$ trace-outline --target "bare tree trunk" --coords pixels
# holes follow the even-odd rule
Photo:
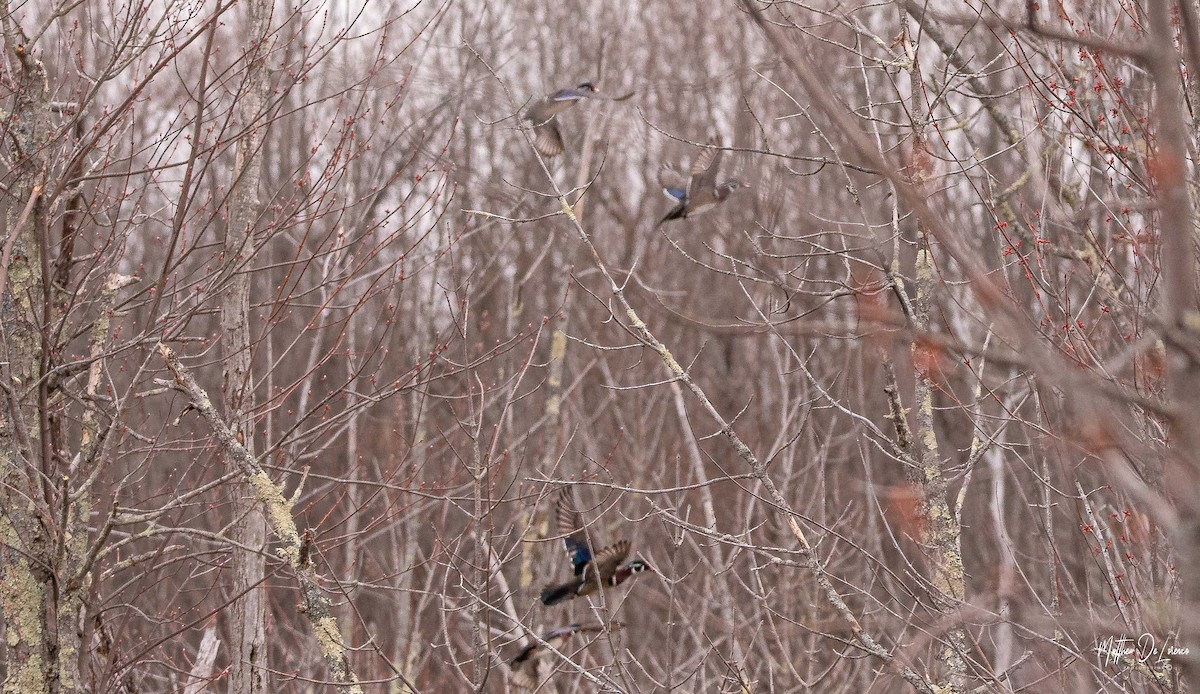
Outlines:
[[[0,328],[3,332],[3,396],[0,403],[0,468],[3,473],[2,498],[4,513],[0,515],[0,542],[4,543],[0,565],[0,595],[4,595],[4,660],[6,668],[5,693],[57,691],[55,615],[52,585],[53,545],[46,529],[52,491],[36,462],[41,446],[29,437],[37,437],[38,429],[28,430],[26,422],[38,421],[31,410],[23,409],[17,393],[37,377],[39,348],[36,313],[31,298],[40,294],[41,280],[37,232],[40,222],[39,202],[46,174],[45,147],[50,131],[49,92],[45,68],[41,62],[27,53],[25,33],[13,22],[7,2],[0,6],[6,50],[13,52],[6,61],[14,70],[15,99],[7,134],[12,137],[10,153],[19,168],[7,193],[12,202],[5,213],[6,236],[0,261]]]
[[[934,394],[938,355],[922,342],[914,342],[911,349],[913,372],[913,419],[912,454],[917,464],[912,476],[920,492],[920,514],[922,518],[920,543],[930,555],[930,580],[938,608],[948,612],[958,608],[966,594],[958,515],[949,503],[947,480],[942,471],[942,456],[938,449],[936,424],[934,420]],[[929,182],[934,176],[934,162],[927,139],[931,114],[930,104],[924,99],[925,87],[918,58],[914,58],[910,73],[911,106],[908,110],[912,118],[911,156],[908,166],[912,185],[929,196]],[[920,216],[914,216],[917,224],[917,255],[912,284],[918,295],[912,302],[912,326],[923,334],[935,333],[929,317],[938,283],[934,263],[932,240]],[[945,635],[938,655],[950,692],[962,692],[966,686],[966,634],[959,624],[954,624]],[[901,24],[906,21],[901,12]],[[912,55],[920,55],[915,48]]]
[[[239,470],[244,486],[258,507],[265,510],[272,531],[282,545],[277,554],[297,575],[301,597],[299,609],[308,619],[328,670],[328,676],[341,694],[362,694],[362,689],[349,663],[345,641],[334,615],[332,602],[322,593],[313,564],[313,538],[311,532],[299,533],[293,519],[293,501],[284,497],[281,488],[274,483],[239,439],[239,432],[228,425],[217,412],[207,392],[202,389],[170,348],[160,343],[157,348],[175,379],[175,387],[189,396],[191,404],[210,425],[230,465]],[[399,678],[407,683],[402,673],[396,672]]]
[[[915,342],[911,349],[914,372],[914,435],[912,441],[917,462],[916,479],[920,489],[924,536],[922,540],[930,554],[935,601],[943,611],[952,611],[962,604],[966,592],[958,516],[949,503],[947,481],[943,472],[933,411],[934,383],[932,379],[938,370],[937,359],[923,343]],[[910,74],[912,128],[910,174],[914,186],[928,194],[933,162],[926,139],[931,111],[923,96],[925,91],[919,60],[915,58]],[[912,303],[914,327],[923,333],[933,332],[930,320],[930,310],[938,284],[932,253],[932,241],[920,216],[915,216],[917,227],[917,251],[914,272],[916,297]],[[962,692],[966,685],[966,634],[959,624],[948,630],[938,655],[950,691]]]
[[[221,321],[224,362],[223,391],[226,418],[238,439],[252,456],[254,452],[254,428],[250,414],[254,408],[249,317],[250,274],[246,271],[251,261],[253,232],[259,209],[258,191],[262,169],[262,145],[266,128],[262,120],[267,84],[268,33],[273,6],[270,0],[254,0],[249,3],[245,40],[245,74],[237,106],[241,135],[237,147],[224,256],[228,276],[222,299]],[[237,596],[233,611],[234,638],[230,690],[238,694],[259,694],[266,691],[266,618],[265,563],[266,519],[248,481],[234,486],[233,506],[237,517],[233,555],[233,594]]]
[[[1162,316],[1167,326],[1167,341],[1178,353],[1169,362],[1167,378],[1169,399],[1175,414],[1170,422],[1174,448],[1166,463],[1165,482],[1170,494],[1180,503],[1180,520],[1175,539],[1181,555],[1185,619],[1181,620],[1183,640],[1195,644],[1200,634],[1194,614],[1200,603],[1200,581],[1195,580],[1200,569],[1200,545],[1195,538],[1200,522],[1196,476],[1200,461],[1200,419],[1196,405],[1200,390],[1200,365],[1194,355],[1195,336],[1200,332],[1200,299],[1198,295],[1194,209],[1188,188],[1187,131],[1180,80],[1179,54],[1174,47],[1175,34],[1170,0],[1155,0],[1149,3],[1148,12],[1153,40],[1149,63],[1155,86],[1158,146],[1152,154],[1157,180],[1164,288],[1161,300]],[[1193,686],[1199,679],[1195,660],[1188,660],[1185,673]],[[1189,64],[1189,72],[1197,67]]]

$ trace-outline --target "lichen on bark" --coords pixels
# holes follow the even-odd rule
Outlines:
[[[5,215],[7,237],[3,239],[3,279],[0,283],[1,378],[9,392],[26,390],[39,376],[40,343],[32,297],[40,294],[41,278],[37,234],[42,224],[40,204],[46,171],[46,145],[52,128],[47,75],[43,63],[31,54],[6,2],[0,2],[0,21],[3,25],[4,49],[10,53],[12,99],[3,154],[12,163],[5,198],[11,201]],[[47,551],[54,544],[47,534],[44,479],[26,448],[37,448],[38,428],[22,425],[23,439],[17,436],[18,421],[35,421],[36,411],[26,398],[0,398],[0,467],[6,483],[0,486],[0,536],[5,544],[0,550],[0,592],[6,636],[3,657],[7,670],[4,693],[45,692],[56,664],[49,662],[51,617],[55,613],[48,584],[55,564]]]

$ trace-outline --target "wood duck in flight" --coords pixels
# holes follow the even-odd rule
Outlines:
[[[512,674],[510,679],[515,686],[524,690],[535,690],[549,675],[553,669],[551,657],[554,653],[541,642],[533,641],[524,647],[509,663]],[[542,634],[541,640],[560,651],[575,633],[600,632],[604,628],[599,625],[590,625],[572,624],[557,628]]]
[[[671,220],[687,218],[705,212],[726,200],[732,193],[740,188],[749,187],[748,184],[736,178],[730,178],[719,184],[717,180],[721,160],[724,151],[713,142],[695,156],[687,178],[671,165],[663,165],[660,170],[659,179],[665,194],[677,203],[669,213],[659,221],[659,225]]]
[[[631,546],[629,540],[620,540],[598,551],[593,551],[585,533],[580,515],[575,511],[570,488],[564,486],[556,506],[557,533],[561,535],[573,568],[574,577],[564,583],[548,586],[541,592],[541,601],[546,605],[554,605],[566,600],[596,592],[601,585],[615,587],[636,574],[653,570],[649,564],[640,559],[625,561],[630,552]]]
[[[564,142],[556,120],[557,115],[569,109],[581,100],[595,95],[599,90],[592,82],[585,82],[574,88],[560,90],[538,100],[526,109],[523,118],[531,122],[534,134],[534,147],[545,157],[553,157],[562,153],[565,148]]]

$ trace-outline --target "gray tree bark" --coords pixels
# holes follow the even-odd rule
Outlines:
[[[7,513],[0,514],[0,595],[4,596],[4,659],[7,671],[3,692],[45,692],[57,687],[55,632],[52,591],[53,543],[41,520],[49,514],[49,490],[36,462],[38,428],[26,425],[37,421],[36,412],[23,406],[14,389],[37,379],[40,348],[35,304],[30,297],[39,295],[42,280],[37,230],[41,221],[40,201],[46,174],[45,146],[51,131],[48,82],[44,64],[28,53],[24,33],[13,20],[6,2],[0,10],[15,90],[12,112],[3,114],[10,124],[6,155],[11,156],[18,172],[7,194],[17,203],[9,206],[4,216],[6,231],[0,263],[0,307],[3,359],[0,373],[4,394],[0,399],[0,466],[5,484],[0,485],[0,501]]]
[[[254,400],[251,373],[251,351],[249,303],[251,277],[248,271],[253,250],[253,231],[259,211],[258,189],[262,171],[262,147],[266,126],[262,119],[268,86],[266,66],[273,3],[268,0],[256,0],[249,3],[245,37],[246,65],[237,111],[242,131],[237,147],[224,250],[227,276],[221,304],[222,352],[224,357],[223,400],[227,422],[250,455],[254,454],[253,410]],[[258,694],[266,691],[266,615],[265,566],[266,520],[248,480],[234,486],[234,506],[238,520],[234,537],[238,544],[233,550],[233,594],[237,596],[233,611],[234,638],[230,690],[239,694]]]

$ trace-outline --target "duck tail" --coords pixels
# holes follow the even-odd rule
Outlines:
[[[577,581],[572,581],[561,584],[549,586],[542,591],[540,598],[542,603],[548,606],[554,605],[575,596],[577,585]]]
[[[665,216],[660,220],[656,226],[660,226],[665,222],[686,217],[686,207],[683,203],[674,208]]]

